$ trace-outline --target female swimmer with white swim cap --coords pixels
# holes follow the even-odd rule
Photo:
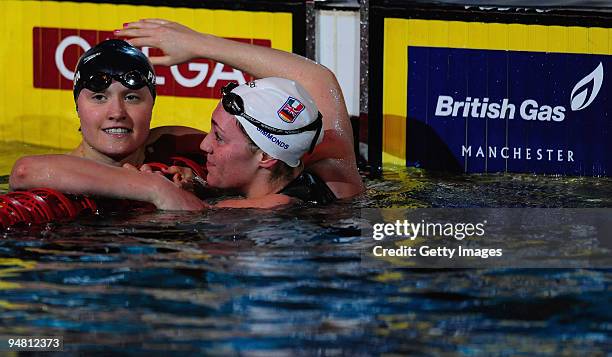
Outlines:
[[[334,197],[343,198],[355,196],[363,191],[363,185],[357,169],[353,146],[352,130],[342,92],[334,74],[326,68],[301,56],[269,48],[241,43],[194,31],[182,25],[161,19],[148,19],[126,24],[115,34],[129,38],[129,42],[137,46],[148,46],[160,48],[165,56],[150,58],[154,64],[172,65],[198,58],[208,58],[242,70],[262,79],[234,88],[227,88],[221,101],[213,113],[211,133],[204,140],[201,147],[207,155],[208,182],[210,186],[238,189],[246,199],[225,201],[219,205],[235,207],[267,207],[288,202],[288,198],[322,202]],[[244,143],[249,141],[252,152],[243,151]]]
[[[252,207],[269,208],[299,202],[326,204],[336,199],[335,195],[322,179],[310,170],[304,170],[302,159],[306,153],[312,153],[315,148],[323,139],[323,123],[322,116],[310,94],[297,82],[282,78],[268,77],[238,86],[232,83],[223,89],[222,99],[212,115],[212,126],[210,134],[202,141],[201,148],[207,155],[208,185],[216,188],[237,190],[245,198],[221,201],[216,205],[222,207]]]

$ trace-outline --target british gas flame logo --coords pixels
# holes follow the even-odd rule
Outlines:
[[[601,88],[603,81],[604,72],[602,63],[600,62],[593,72],[592,72],[578,82],[574,87],[571,93],[571,107],[572,111],[579,111],[589,106],[596,98]]]

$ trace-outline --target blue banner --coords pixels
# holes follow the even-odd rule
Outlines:
[[[407,147],[407,164],[425,167],[470,172],[524,172],[581,175],[609,175],[612,170],[612,162],[609,155],[612,151],[612,113],[609,99],[611,87],[606,72],[611,69],[610,56],[597,55],[420,47],[409,46],[408,50]]]

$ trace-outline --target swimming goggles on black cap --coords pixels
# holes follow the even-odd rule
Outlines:
[[[116,75],[100,72],[95,73],[90,75],[89,78],[81,79],[83,88],[86,88],[94,92],[101,92],[108,88],[112,83],[113,79],[119,82],[126,87],[133,90],[137,90],[145,86],[149,83],[143,74],[136,70],[134,70],[120,75]]]
[[[256,119],[245,113],[244,108],[244,100],[237,94],[230,91],[238,87],[237,83],[232,82],[229,83],[221,89],[222,97],[222,104],[225,111],[232,115],[237,115],[242,117],[255,126],[271,134],[282,135],[288,135],[297,134],[308,131],[316,131],[310,146],[308,153],[311,154],[315,147],[322,128],[322,114],[318,112],[317,118],[311,123],[301,128],[285,130],[286,129],[279,129],[268,125]]]
[[[156,79],[154,71],[148,59],[142,52],[125,41],[116,39],[110,39],[102,42],[85,52],[79,60],[75,73],[73,93],[76,102],[81,89],[86,88],[94,92],[100,92],[106,90],[111,84],[114,79],[129,89],[136,90],[141,88],[147,86],[153,98],[156,97],[155,79]]]

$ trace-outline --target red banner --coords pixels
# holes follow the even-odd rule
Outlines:
[[[33,74],[35,88],[61,89],[72,90],[75,67],[81,55],[92,46],[106,39],[116,38],[111,31],[84,30],[56,28],[33,27]],[[220,63],[210,60],[201,59],[171,67],[161,66],[154,66],[157,77],[157,95],[186,97],[219,98],[221,88],[229,82],[243,83],[254,79],[251,75]],[[271,41],[263,39],[250,39],[230,38],[233,40],[267,47],[271,47]],[[162,54],[160,50],[144,47],[143,52],[148,56],[158,56]]]

